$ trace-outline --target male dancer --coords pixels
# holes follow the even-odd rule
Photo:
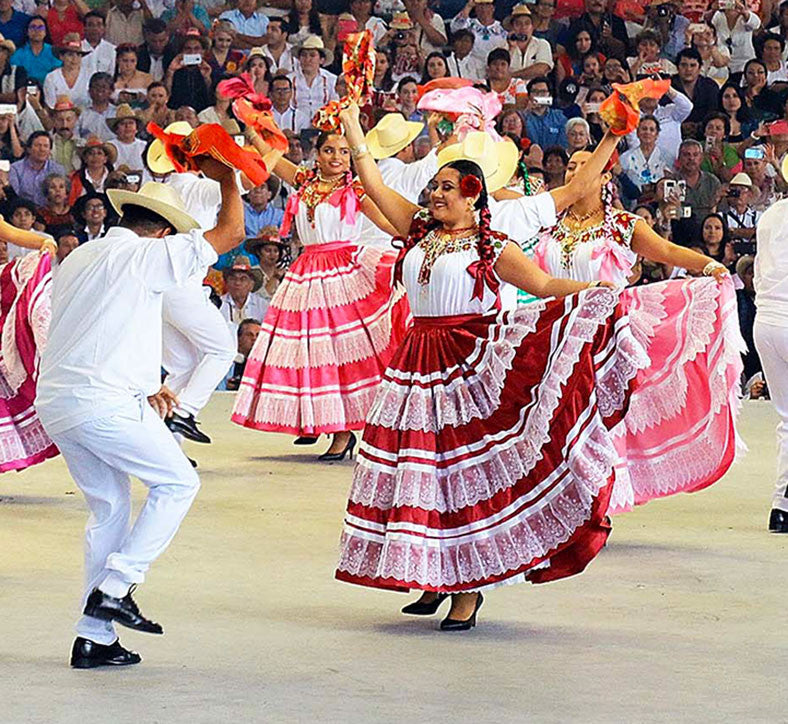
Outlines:
[[[777,477],[768,527],[771,532],[788,533],[788,234],[785,230],[784,220],[788,211],[788,200],[782,200],[772,205],[761,217],[756,230],[757,247],[754,281],[757,311],[754,326],[754,342],[759,355],[772,400],[780,417],[777,429],[778,454]],[[788,163],[783,162],[782,174],[788,179]]]
[[[162,416],[174,403],[173,395],[160,385],[162,299],[164,292],[181,284],[244,239],[243,208],[232,170],[212,159],[200,159],[203,172],[220,183],[222,207],[216,225],[205,233],[187,212],[177,192],[163,184],[148,182],[137,192],[109,190],[110,201],[121,216],[120,225],[109,230],[105,237],[79,247],[61,264],[53,287],[53,313],[48,342],[42,357],[36,407],[45,429],[59,448],[74,479],[86,497],[91,513],[85,538],[85,583],[83,617],[77,622],[77,638],[72,648],[71,665],[76,668],[137,664],[141,656],[120,646],[113,622],[145,632],[162,634],[162,627],[142,615],[131,594],[153,561],[167,548],[196,495],[200,480],[155,410]],[[137,476],[150,490],[133,528],[129,529],[131,510],[129,475]]]

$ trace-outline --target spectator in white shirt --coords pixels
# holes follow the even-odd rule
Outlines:
[[[264,55],[271,61],[270,70],[272,74],[283,72],[290,73],[295,70],[295,60],[293,56],[293,46],[287,42],[288,37],[287,26],[284,18],[272,17],[269,22],[266,34],[266,44],[263,50]]]
[[[773,34],[767,34],[756,41],[758,52],[758,56],[766,67],[767,71],[767,84],[773,90],[778,90],[772,87],[774,83],[781,84],[788,83],[788,70],[782,56],[785,46],[785,41],[781,36]]]
[[[548,75],[554,66],[552,51],[549,42],[533,36],[534,28],[530,10],[526,4],[519,4],[513,8],[512,13],[504,24],[510,32],[508,40],[512,75],[516,78],[528,79]]]
[[[433,11],[429,6],[428,0],[406,0],[405,4],[408,14],[417,28],[416,33],[417,43],[422,55],[426,56],[433,52],[441,50],[448,44],[445,22],[442,17]]]
[[[262,286],[264,278],[263,273],[259,266],[252,266],[248,257],[244,256],[237,256],[233,261],[233,266],[223,271],[227,292],[221,297],[222,303],[220,311],[230,327],[235,331],[242,320],[251,319],[262,322],[268,307],[269,302],[262,296],[256,293]]]
[[[88,87],[90,76],[89,70],[83,66],[83,57],[88,54],[83,50],[79,35],[75,33],[69,33],[64,36],[62,45],[54,50],[64,65],[47,74],[44,83],[44,101],[50,108],[54,106],[57,98],[62,95],[67,95],[76,106],[85,106],[89,103]]]
[[[311,124],[311,116],[297,109],[292,105],[293,93],[293,84],[291,78],[284,74],[277,74],[272,79],[270,86],[270,95],[272,103],[272,113],[275,123],[283,130],[288,130],[298,133],[305,128],[309,128]]]
[[[381,41],[388,31],[385,23],[380,17],[372,16],[372,0],[350,0],[349,5],[349,12],[356,21],[359,30],[371,30],[375,45],[379,45]]]
[[[125,165],[132,169],[144,169],[143,156],[146,146],[146,142],[136,137],[140,129],[141,121],[139,114],[126,104],[121,104],[117,109],[116,116],[106,122],[117,137],[111,141],[118,152],[117,165]]]
[[[114,90],[114,84],[112,78],[109,74],[100,72],[92,75],[89,84],[88,92],[92,103],[84,110],[80,116],[77,127],[77,135],[84,139],[95,135],[105,141],[113,139],[114,134],[107,124],[107,120],[113,118],[117,109],[109,102]]]
[[[475,36],[474,46],[472,52],[479,63],[486,64],[489,53],[495,48],[507,48],[507,33],[499,21],[494,19],[495,6],[493,0],[469,0],[464,9],[451,21],[450,28],[453,33],[461,29],[469,29]],[[477,17],[469,18],[472,9]]]
[[[636,133],[640,144],[621,155],[620,162],[622,169],[629,179],[641,192],[646,184],[656,184],[670,168],[668,160],[658,145],[660,130],[659,121],[652,115],[641,116]]]
[[[752,181],[746,173],[740,172],[731,179],[726,196],[727,206],[725,217],[729,230],[730,236],[732,240],[749,241],[755,237],[756,227],[762,214],[751,205],[752,193]]]
[[[83,60],[83,65],[87,68],[90,77],[97,72],[103,72],[114,76],[116,53],[116,46],[106,40],[104,36],[106,29],[104,16],[99,11],[91,11],[83,17],[85,37],[82,43],[82,48],[89,53]]]
[[[241,49],[248,49],[263,45],[266,41],[266,33],[269,20],[265,14],[257,11],[257,0],[239,0],[236,9],[226,11],[219,16],[221,20],[227,20],[234,26],[237,32],[235,46]]]
[[[486,60],[481,63],[473,52],[475,40],[473,33],[469,30],[463,29],[454,32],[452,40],[452,51],[447,58],[447,64],[451,76],[469,79],[480,82],[484,81],[486,76]]]
[[[730,53],[731,60],[729,66],[730,73],[737,73],[742,71],[746,62],[755,56],[752,36],[754,31],[761,27],[760,17],[748,9],[742,0],[735,0],[735,8],[728,10],[717,10],[713,15],[711,21],[717,32],[718,44],[726,47]]]
[[[320,66],[329,65],[333,59],[333,54],[326,49],[321,38],[316,36],[310,36],[297,48],[297,60],[296,69],[293,74],[294,86],[294,94],[293,105],[311,118],[316,112],[330,101],[338,98],[335,88],[337,77]]]
[[[671,87],[666,94],[671,101],[663,106],[658,99],[644,98],[639,102],[641,115],[650,115],[657,119],[660,130],[657,145],[672,168],[677,158],[679,147],[682,141],[681,124],[692,113],[693,104],[685,95]],[[627,142],[630,149],[638,146],[640,142],[635,131],[627,136]]]

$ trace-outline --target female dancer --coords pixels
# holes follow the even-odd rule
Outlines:
[[[554,279],[541,272],[506,235],[491,231],[485,179],[498,168],[494,148],[474,155],[485,171],[462,150],[438,172],[431,187],[429,209],[421,209],[386,187],[367,150],[354,106],[341,114],[365,189],[406,241],[398,263],[416,321],[390,363],[366,424],[345,520],[337,578],[357,584],[403,591],[413,588],[425,593],[402,611],[422,616],[435,613],[449,593],[453,604],[441,630],[466,630],[475,625],[483,588],[525,580],[544,582],[580,572],[602,547],[610,529],[605,517],[615,455],[608,430],[627,407],[628,381],[646,358],[617,313],[616,293],[598,288],[564,299],[540,301],[513,312],[496,313],[497,290],[504,281],[542,297],[572,294],[601,284]],[[533,235],[546,216],[580,196],[580,185],[598,175],[616,143],[613,137],[604,139],[593,160],[572,187],[504,203],[522,206],[524,232]]]
[[[51,258],[57,253],[57,246],[50,237],[16,228],[0,217],[0,240],[40,252],[26,254],[0,267],[0,416],[0,472],[23,469],[57,455],[58,451],[45,432],[34,410],[39,357],[46,340],[50,317],[51,285]]]
[[[554,276],[582,281],[605,280],[624,286],[639,255],[651,261],[680,267],[715,279],[674,280],[625,289],[621,300],[632,321],[632,327],[649,353],[650,365],[638,373],[635,392],[624,423],[615,431],[620,457],[611,508],[613,512],[679,491],[696,491],[717,481],[732,464],[736,448],[735,417],[742,342],[738,329],[735,294],[726,267],[709,257],[666,241],[637,216],[613,207],[608,173],[589,182],[586,194],[572,205],[538,244],[534,259],[544,271]],[[572,156],[566,172],[569,181],[591,160],[591,153],[579,152]]]
[[[247,363],[231,419],[236,423],[259,430],[300,435],[297,444],[312,444],[321,433],[334,433],[332,445],[319,459],[327,461],[340,460],[353,451],[356,440],[352,432],[362,428],[383,371],[405,331],[410,312],[401,286],[392,287],[392,270],[396,254],[368,246],[358,246],[364,214],[391,234],[395,233],[350,174],[350,151],[345,137],[324,133],[318,138],[316,171],[309,172],[282,158],[274,167],[274,172],[295,190],[286,207],[281,236],[287,236],[292,219],[305,250],[288,271],[272,299],[255,346]],[[254,141],[263,154],[268,150],[257,137]]]

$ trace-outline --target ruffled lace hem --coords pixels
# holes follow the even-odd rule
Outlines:
[[[338,570],[359,578],[399,581],[405,587],[436,589],[464,587],[472,588],[491,578],[505,578],[508,573],[520,576],[527,566],[542,567],[544,559],[570,540],[578,529],[590,519],[594,500],[609,482],[615,453],[607,438],[608,432],[599,421],[579,451],[572,450],[569,465],[573,472],[553,494],[532,505],[520,499],[493,519],[476,521],[470,526],[473,530],[439,530],[409,525],[400,521],[383,526],[348,515],[343,532]],[[587,466],[583,462],[594,459],[594,465]],[[580,467],[575,469],[575,455]]]

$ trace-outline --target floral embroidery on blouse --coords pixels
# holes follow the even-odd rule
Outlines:
[[[598,224],[581,229],[570,229],[565,223],[566,214],[561,216],[551,235],[561,249],[561,258],[563,267],[569,269],[572,256],[578,245],[601,240],[608,241],[630,249],[635,226],[640,217],[634,214],[613,207],[607,209],[604,219]]]

